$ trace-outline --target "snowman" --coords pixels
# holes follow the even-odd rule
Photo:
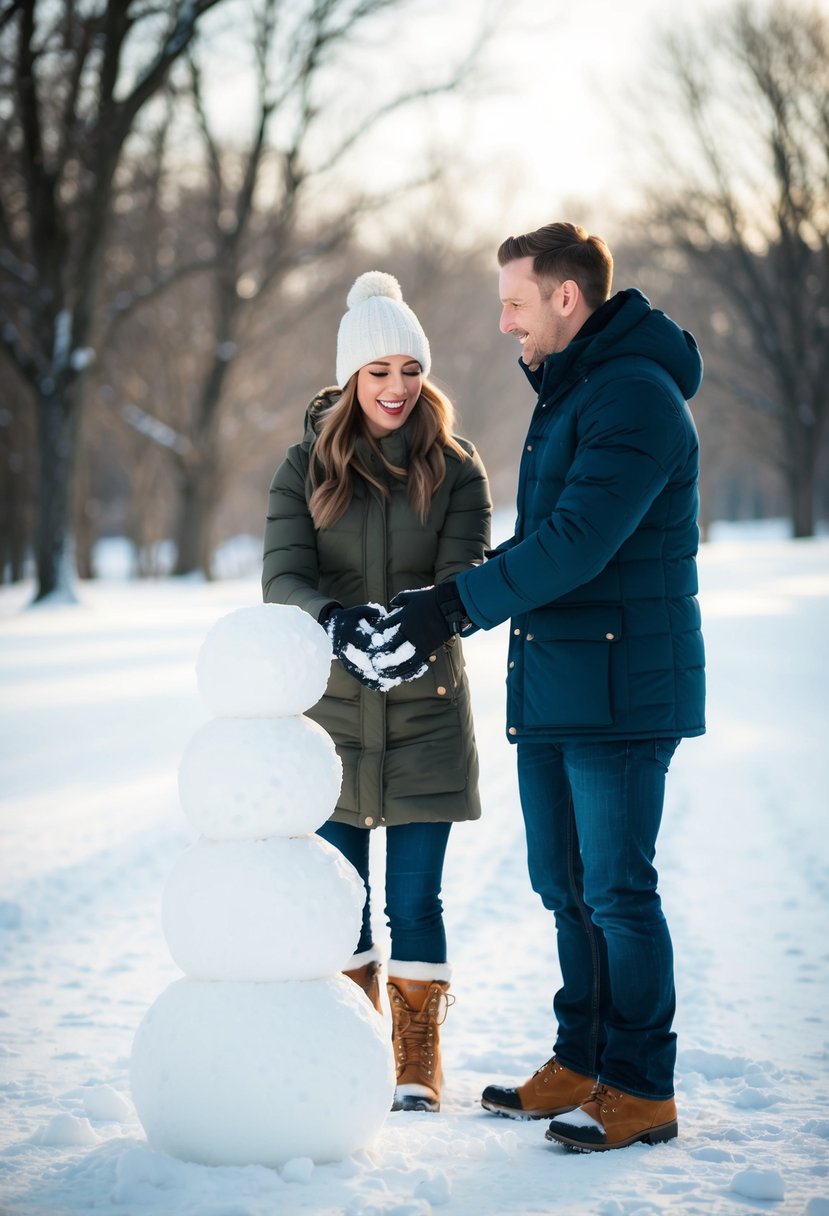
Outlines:
[[[391,1106],[395,1080],[388,1028],[357,985],[341,974],[357,938],[365,891],[356,872],[337,850],[314,834],[336,806],[343,771],[330,736],[302,713],[318,701],[326,686],[332,654],[326,631],[298,607],[266,604],[242,608],[220,619],[207,634],[197,661],[198,688],[213,716],[191,739],[180,762],[179,789],[182,808],[200,838],[176,862],[163,891],[162,922],[171,955],[184,974],[159,996],[137,1029],[131,1058],[130,1079],[136,1110],[152,1147],[184,1160],[213,1165],[279,1165],[301,1156],[319,1163],[340,1160],[372,1141]]]

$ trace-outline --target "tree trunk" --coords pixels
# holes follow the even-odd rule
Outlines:
[[[25,558],[28,535],[28,513],[27,482],[23,457],[14,439],[13,424],[7,426],[0,424],[0,584],[5,582],[14,583],[22,580],[25,572]]]
[[[208,580],[212,580],[211,553],[211,531],[214,503],[213,495],[214,485],[210,465],[200,463],[185,469],[182,478],[179,501],[179,514],[176,532],[176,561],[173,575],[182,576],[201,571]]]
[[[41,393],[37,402],[40,467],[40,482],[38,492],[39,514],[36,544],[38,586],[35,603],[50,598],[59,598],[69,602],[75,602],[69,529],[71,480],[74,459],[79,381],[59,386],[51,392]]]
[[[789,423],[790,454],[789,473],[787,480],[793,536],[797,538],[814,537],[816,509],[816,468],[820,448],[818,428],[794,416]]]
[[[815,533],[815,485],[814,462],[810,462],[810,467],[801,467],[789,481],[790,506],[794,538],[804,538],[813,537]]]

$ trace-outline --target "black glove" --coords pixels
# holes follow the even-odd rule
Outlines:
[[[392,599],[391,604],[400,612],[390,612],[387,625],[398,624],[403,637],[412,644],[418,657],[423,661],[453,635],[459,633],[467,619],[466,612],[454,579],[448,579],[434,586],[401,592]]]
[[[334,653],[348,673],[365,686],[375,691],[382,691],[385,684],[373,667],[369,655],[374,634],[386,618],[386,612],[377,604],[364,604],[348,608],[329,606],[322,612],[320,621],[332,642]]]

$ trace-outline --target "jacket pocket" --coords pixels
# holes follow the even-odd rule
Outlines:
[[[524,676],[523,723],[526,728],[604,726],[613,724],[613,712],[610,669],[611,649],[622,637],[622,611],[620,605],[591,605],[544,609],[530,614],[524,641]]]

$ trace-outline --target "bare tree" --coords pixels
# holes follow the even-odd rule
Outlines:
[[[0,157],[4,166],[0,181],[0,349],[11,359],[30,387],[37,406],[40,476],[37,536],[37,599],[70,592],[66,566],[72,476],[84,375],[93,357],[96,292],[115,172],[125,144],[143,107],[163,86],[171,67],[191,42],[198,20],[219,0],[179,0],[161,7],[152,0],[103,0],[82,6],[70,0],[56,5],[45,0],[5,0],[0,11]]]
[[[251,342],[256,331],[274,341],[274,328],[255,324],[255,315],[274,308],[287,275],[299,269],[306,282],[298,306],[307,310],[337,271],[331,255],[349,241],[359,220],[417,183],[417,176],[358,187],[342,178],[340,167],[370,131],[392,114],[457,88],[470,70],[487,29],[482,22],[460,62],[439,73],[433,64],[412,82],[376,78],[372,90],[362,89],[358,104],[341,82],[349,78],[344,64],[356,41],[370,34],[379,17],[405,9],[407,0],[316,0],[300,7],[259,0],[250,13],[253,25],[250,41],[255,96],[248,139],[229,142],[218,134],[207,81],[216,48],[203,38],[189,56],[188,95],[206,165],[207,187],[201,228],[194,248],[192,227],[183,233],[173,261],[129,298],[120,297],[110,322],[117,330],[137,312],[173,292],[180,300],[183,282],[196,280],[210,313],[207,347],[190,396],[187,419],[172,423],[180,441],[165,448],[175,467],[180,507],[176,531],[176,574],[211,570],[212,521],[223,490],[227,461],[222,432],[223,415],[239,378],[233,375],[243,357],[251,357]],[[171,403],[157,402],[159,420],[169,424]]]
[[[791,0],[777,0],[762,6],[743,0],[701,32],[664,37],[660,52],[670,76],[682,138],[678,140],[668,109],[651,106],[658,137],[659,171],[652,179],[653,208],[650,226],[687,256],[691,269],[708,279],[727,300],[733,359],[729,387],[733,396],[763,418],[758,432],[770,437],[764,457],[778,465],[787,487],[794,535],[813,535],[821,453],[826,444],[829,415],[829,16],[816,6]]]

